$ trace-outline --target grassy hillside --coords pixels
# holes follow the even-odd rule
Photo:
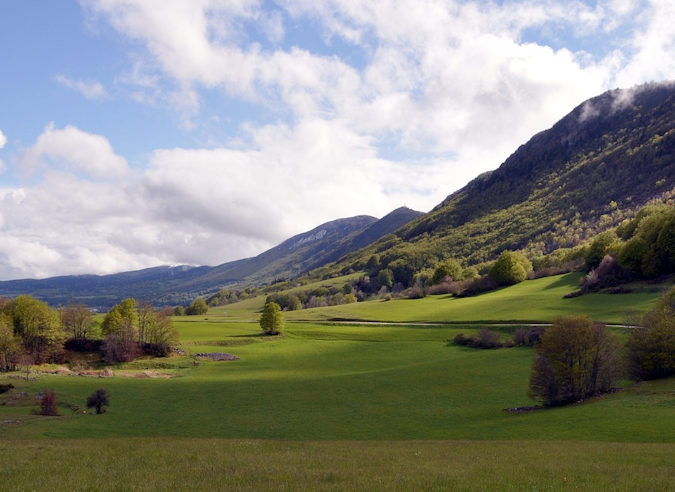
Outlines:
[[[360,303],[287,312],[286,319],[298,321],[330,321],[335,320],[393,322],[403,323],[422,322],[450,323],[516,321],[521,322],[552,321],[557,317],[573,314],[586,314],[597,320],[612,323],[621,323],[627,311],[646,312],[666,286],[653,286],[641,292],[630,294],[614,294],[594,293],[571,299],[563,299],[564,295],[578,289],[580,274],[572,273],[564,275],[549,277],[528,281],[470,298],[454,298],[448,295],[434,296],[414,300],[402,299],[388,301],[374,300]],[[220,308],[213,308],[208,314],[210,319],[250,320],[254,321],[258,319],[265,300],[264,295]],[[331,283],[339,284],[345,281],[337,278],[287,291],[288,292]]]

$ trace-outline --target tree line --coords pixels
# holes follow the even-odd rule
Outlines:
[[[72,302],[56,309],[29,295],[22,295],[12,299],[0,299],[0,371],[16,370],[18,365],[28,366],[34,364],[67,362],[68,350],[100,352],[105,362],[114,363],[129,360],[144,353],[160,356],[167,356],[178,341],[178,333],[170,317],[172,309],[157,310],[151,304],[128,299],[115,306],[108,312],[100,325],[95,319],[93,312],[83,305]]]

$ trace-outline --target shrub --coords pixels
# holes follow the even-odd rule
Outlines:
[[[501,342],[499,333],[497,333],[487,328],[480,328],[478,335],[472,335],[468,337],[461,333],[455,336],[453,340],[454,344],[467,346],[473,348],[490,349],[499,348],[503,346]]]
[[[105,413],[105,407],[110,405],[109,398],[106,389],[98,389],[87,398],[86,404],[87,408],[96,408],[96,414],[100,414]]]
[[[518,346],[529,345],[528,330],[524,328],[520,328],[515,331],[513,338],[513,343]]]
[[[106,336],[103,343],[103,353],[105,361],[112,364],[120,362],[129,362],[133,360],[138,356],[140,351],[137,339],[137,330],[126,321],[114,332]]]
[[[514,346],[532,346],[539,342],[542,336],[545,331],[545,327],[533,327],[529,329],[524,328],[520,328],[516,330],[513,337],[512,342]]]
[[[493,331],[487,328],[481,328],[479,331],[478,339],[476,347],[478,348],[489,349],[498,348],[502,347],[502,343],[500,341],[500,334]]]
[[[57,404],[56,400],[56,396],[55,392],[51,391],[44,391],[41,396],[40,401],[40,408],[37,413],[38,415],[49,416],[58,416]]]

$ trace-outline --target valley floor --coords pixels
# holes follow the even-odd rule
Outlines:
[[[448,324],[448,314],[439,324],[367,325],[289,321],[283,337],[262,337],[256,323],[231,321],[229,313],[210,313],[205,317],[176,318],[185,355],[163,359],[143,359],[113,368],[114,377],[35,373],[29,382],[16,373],[0,375],[0,383],[16,385],[11,392],[0,395],[0,490],[575,490],[669,490],[675,462],[675,432],[672,428],[675,378],[636,385],[625,382],[622,391],[571,407],[516,413],[504,409],[534,405],[526,394],[534,349],[523,347],[493,350],[468,349],[450,343],[456,334],[476,332],[481,325]],[[55,390],[62,417],[31,416],[38,392]],[[109,391],[111,406],[104,416],[83,412],[86,397],[100,387]],[[370,306],[392,306],[392,318],[411,311],[413,301],[391,301]],[[195,359],[189,355],[217,352],[234,354],[239,360]],[[492,299],[497,310],[499,298],[510,307],[516,297],[505,290]],[[516,325],[491,325],[506,338],[513,335]],[[419,306],[456,302],[439,297],[423,299]],[[551,279],[553,298],[557,299],[560,279]],[[438,321],[440,311],[431,311],[430,322]],[[634,306],[648,301],[636,294]],[[622,297],[623,306],[630,305],[631,297]],[[613,329],[624,338],[625,329]]]

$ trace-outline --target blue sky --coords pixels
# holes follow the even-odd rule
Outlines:
[[[298,233],[335,218],[364,214],[380,217],[403,204],[426,212],[478,174],[494,168],[534,134],[551,126],[584,100],[609,89],[675,79],[675,7],[667,0],[560,1],[556,0],[471,1],[433,0],[400,1],[310,0],[64,0],[56,1],[5,1],[0,6],[0,279],[91,273],[104,274],[165,264],[216,264],[257,254]]]

